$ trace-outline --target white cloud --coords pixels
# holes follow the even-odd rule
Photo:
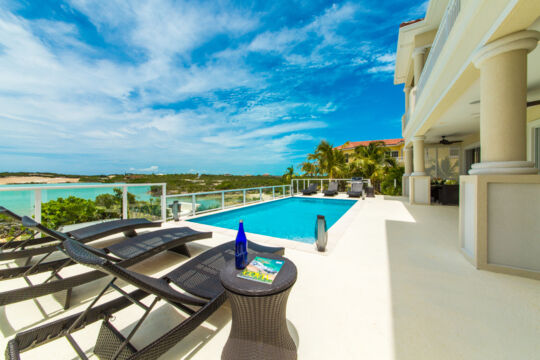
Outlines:
[[[367,72],[370,73],[374,74],[383,73],[393,73],[395,68],[395,65],[393,64],[387,64],[385,65],[375,66],[368,69]]]
[[[384,63],[395,63],[396,58],[396,54],[394,53],[387,53],[389,54],[385,54],[376,56],[376,60],[379,62]]]
[[[136,169],[137,168],[132,168],[128,169],[131,171],[140,172],[149,172],[154,173],[158,171],[159,167],[157,165],[153,165],[146,168]]]

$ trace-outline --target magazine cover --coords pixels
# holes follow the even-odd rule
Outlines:
[[[242,272],[237,275],[238,277],[260,282],[268,284],[272,284],[273,281],[277,275],[283,265],[284,261],[282,260],[277,260],[260,257],[257,256],[250,262]]]

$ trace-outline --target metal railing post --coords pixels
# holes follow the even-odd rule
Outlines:
[[[323,189],[323,182],[322,178],[320,182],[321,186],[321,192]]]
[[[167,221],[167,217],[166,198],[166,184],[163,184],[162,186],[161,205],[161,213],[162,221],[165,222]]]
[[[297,188],[297,193],[301,192],[299,190],[299,180],[296,180]]]
[[[285,187],[283,184],[282,189],[282,196],[285,197],[286,196]]]
[[[35,190],[34,193],[34,220],[39,223],[41,223],[42,202],[42,190]],[[40,232],[39,237],[42,237],[42,234]]]
[[[275,199],[275,188],[273,185],[272,190],[272,198]]]
[[[128,197],[127,186],[123,186],[122,189],[122,218],[124,219],[128,219]]]
[[[222,195],[221,197],[222,207],[220,208],[225,209],[225,193],[224,191],[220,194]]]
[[[264,200],[263,199],[262,194],[262,188],[263,187],[259,188],[260,197],[260,201]]]
[[[243,204],[245,207],[246,203],[246,190],[243,190]]]
[[[196,196],[194,193],[192,196],[192,216],[194,216],[196,212]]]

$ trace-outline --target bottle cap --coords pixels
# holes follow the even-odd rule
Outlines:
[[[243,220],[242,219],[238,222],[243,223]]]

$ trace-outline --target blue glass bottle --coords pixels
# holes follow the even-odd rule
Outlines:
[[[248,256],[247,247],[247,239],[244,230],[243,224],[243,220],[240,220],[239,227],[235,243],[235,264],[237,269],[244,269],[247,265],[247,254]]]

